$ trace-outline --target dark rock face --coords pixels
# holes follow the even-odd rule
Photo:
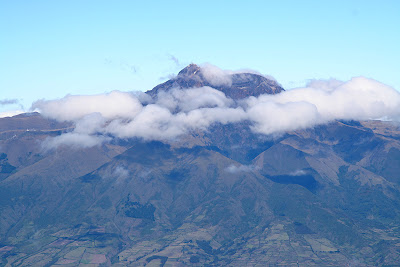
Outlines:
[[[258,96],[262,94],[277,94],[285,90],[276,82],[257,74],[245,73],[230,74],[229,78],[232,83],[224,85],[215,85],[211,82],[207,80],[200,67],[194,64],[191,64],[180,71],[176,77],[161,84],[146,93],[152,96],[156,96],[159,91],[168,91],[174,88],[178,88],[182,89],[203,87],[204,86],[208,86],[224,92],[226,96],[236,100],[245,98],[251,96]]]
[[[178,76],[184,77],[192,77],[197,74],[201,71],[201,69],[198,65],[194,64],[191,64],[189,65],[183,69],[178,73]]]

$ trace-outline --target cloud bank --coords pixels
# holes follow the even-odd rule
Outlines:
[[[47,147],[56,147],[62,144],[89,147],[109,141],[112,137],[123,138],[130,138],[135,137],[147,140],[171,140],[195,130],[205,130],[213,124],[227,124],[248,121],[253,132],[266,135],[277,134],[289,131],[307,128],[337,120],[360,120],[379,119],[400,121],[400,93],[390,87],[371,79],[358,77],[345,82],[335,80],[321,81],[311,81],[306,87],[289,90],[276,95],[262,95],[238,101],[226,97],[224,93],[210,87],[206,87],[187,89],[174,89],[167,92],[160,92],[156,98],[152,99],[146,94],[114,91],[110,93],[89,96],[69,95],[59,100],[40,100],[34,103],[33,108],[39,110],[44,116],[61,121],[72,121],[76,126],[73,131],[51,139],[47,143]],[[218,83],[225,81],[226,73],[216,70],[212,72],[208,69],[210,77]]]
[[[267,134],[305,128],[339,119],[342,120],[364,120],[375,119],[396,120],[400,120],[400,93],[390,87],[371,79],[360,77],[356,77],[347,82],[329,81],[313,81],[305,88],[300,88],[287,91],[277,95],[262,95],[258,98],[250,97],[247,101],[249,119],[256,123],[252,128],[257,132]]]

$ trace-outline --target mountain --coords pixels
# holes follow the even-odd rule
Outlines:
[[[390,122],[376,121],[337,121],[307,129],[288,132],[278,136],[267,136],[253,132],[248,123],[216,124],[205,130],[197,130],[173,140],[165,141],[145,141],[133,138],[124,140],[116,139],[102,145],[89,148],[60,147],[53,150],[44,150],[40,143],[47,138],[68,132],[74,125],[50,120],[36,113],[0,119],[0,257],[2,266],[73,266],[89,264],[96,266],[187,266],[243,266],[264,265],[372,266],[397,265],[400,260],[400,129]],[[283,90],[277,83],[255,74],[228,74],[232,85],[211,86],[238,100],[251,95],[278,93]],[[147,93],[155,98],[157,92],[211,85],[197,65],[189,65],[174,78],[154,88]]]
[[[251,96],[258,96],[262,94],[277,94],[285,90],[275,81],[257,74],[247,73],[224,74],[224,80],[220,81],[214,77],[207,77],[206,71],[195,64],[189,64],[187,67],[180,71],[176,77],[165,82],[159,85],[146,93],[152,96],[156,96],[159,91],[168,91],[174,88],[194,88],[208,86],[221,91],[225,93],[226,96],[236,100],[245,98]]]

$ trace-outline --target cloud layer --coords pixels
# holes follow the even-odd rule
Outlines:
[[[262,95],[257,98],[251,97],[247,100],[249,120],[255,121],[254,130],[261,133],[269,134],[310,127],[319,124],[323,124],[337,119],[346,120],[364,120],[375,119],[396,120],[400,120],[400,93],[390,87],[371,79],[360,77],[356,77],[347,82],[339,82],[334,80],[322,81],[313,81],[305,88],[300,88],[287,91],[277,95]]]
[[[155,101],[142,93],[131,93],[115,91],[105,94],[86,96],[74,96],[70,95],[58,100],[41,100],[34,103],[33,108],[38,110],[45,116],[62,121],[70,121],[76,124],[74,131],[54,138],[47,142],[48,147],[56,147],[62,144],[90,147],[107,141],[114,137],[123,138],[139,137],[148,140],[170,140],[198,129],[206,130],[210,125],[218,123],[224,124],[249,121],[253,132],[269,135],[281,133],[292,130],[303,129],[335,120],[366,120],[371,119],[400,120],[400,93],[390,87],[371,79],[358,77],[345,82],[335,80],[321,81],[311,81],[307,87],[294,89],[275,95],[262,95],[258,97],[251,97],[237,102],[225,96],[222,92],[210,87],[206,87],[187,89],[176,89],[166,92],[160,92]],[[214,79],[216,84],[228,81],[226,72],[211,68],[205,68],[209,79]]]

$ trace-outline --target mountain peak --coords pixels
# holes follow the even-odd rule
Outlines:
[[[178,76],[189,76],[194,75],[200,71],[201,69],[198,65],[191,63],[183,69],[178,73]]]
[[[192,63],[180,71],[177,76],[155,87],[146,93],[154,97],[161,91],[168,91],[174,88],[186,89],[207,86],[223,92],[227,96],[236,100],[245,98],[251,96],[258,96],[262,94],[277,94],[285,90],[275,81],[267,78],[261,75],[252,73],[234,73],[224,71],[217,68],[213,69],[205,69],[197,65]]]

